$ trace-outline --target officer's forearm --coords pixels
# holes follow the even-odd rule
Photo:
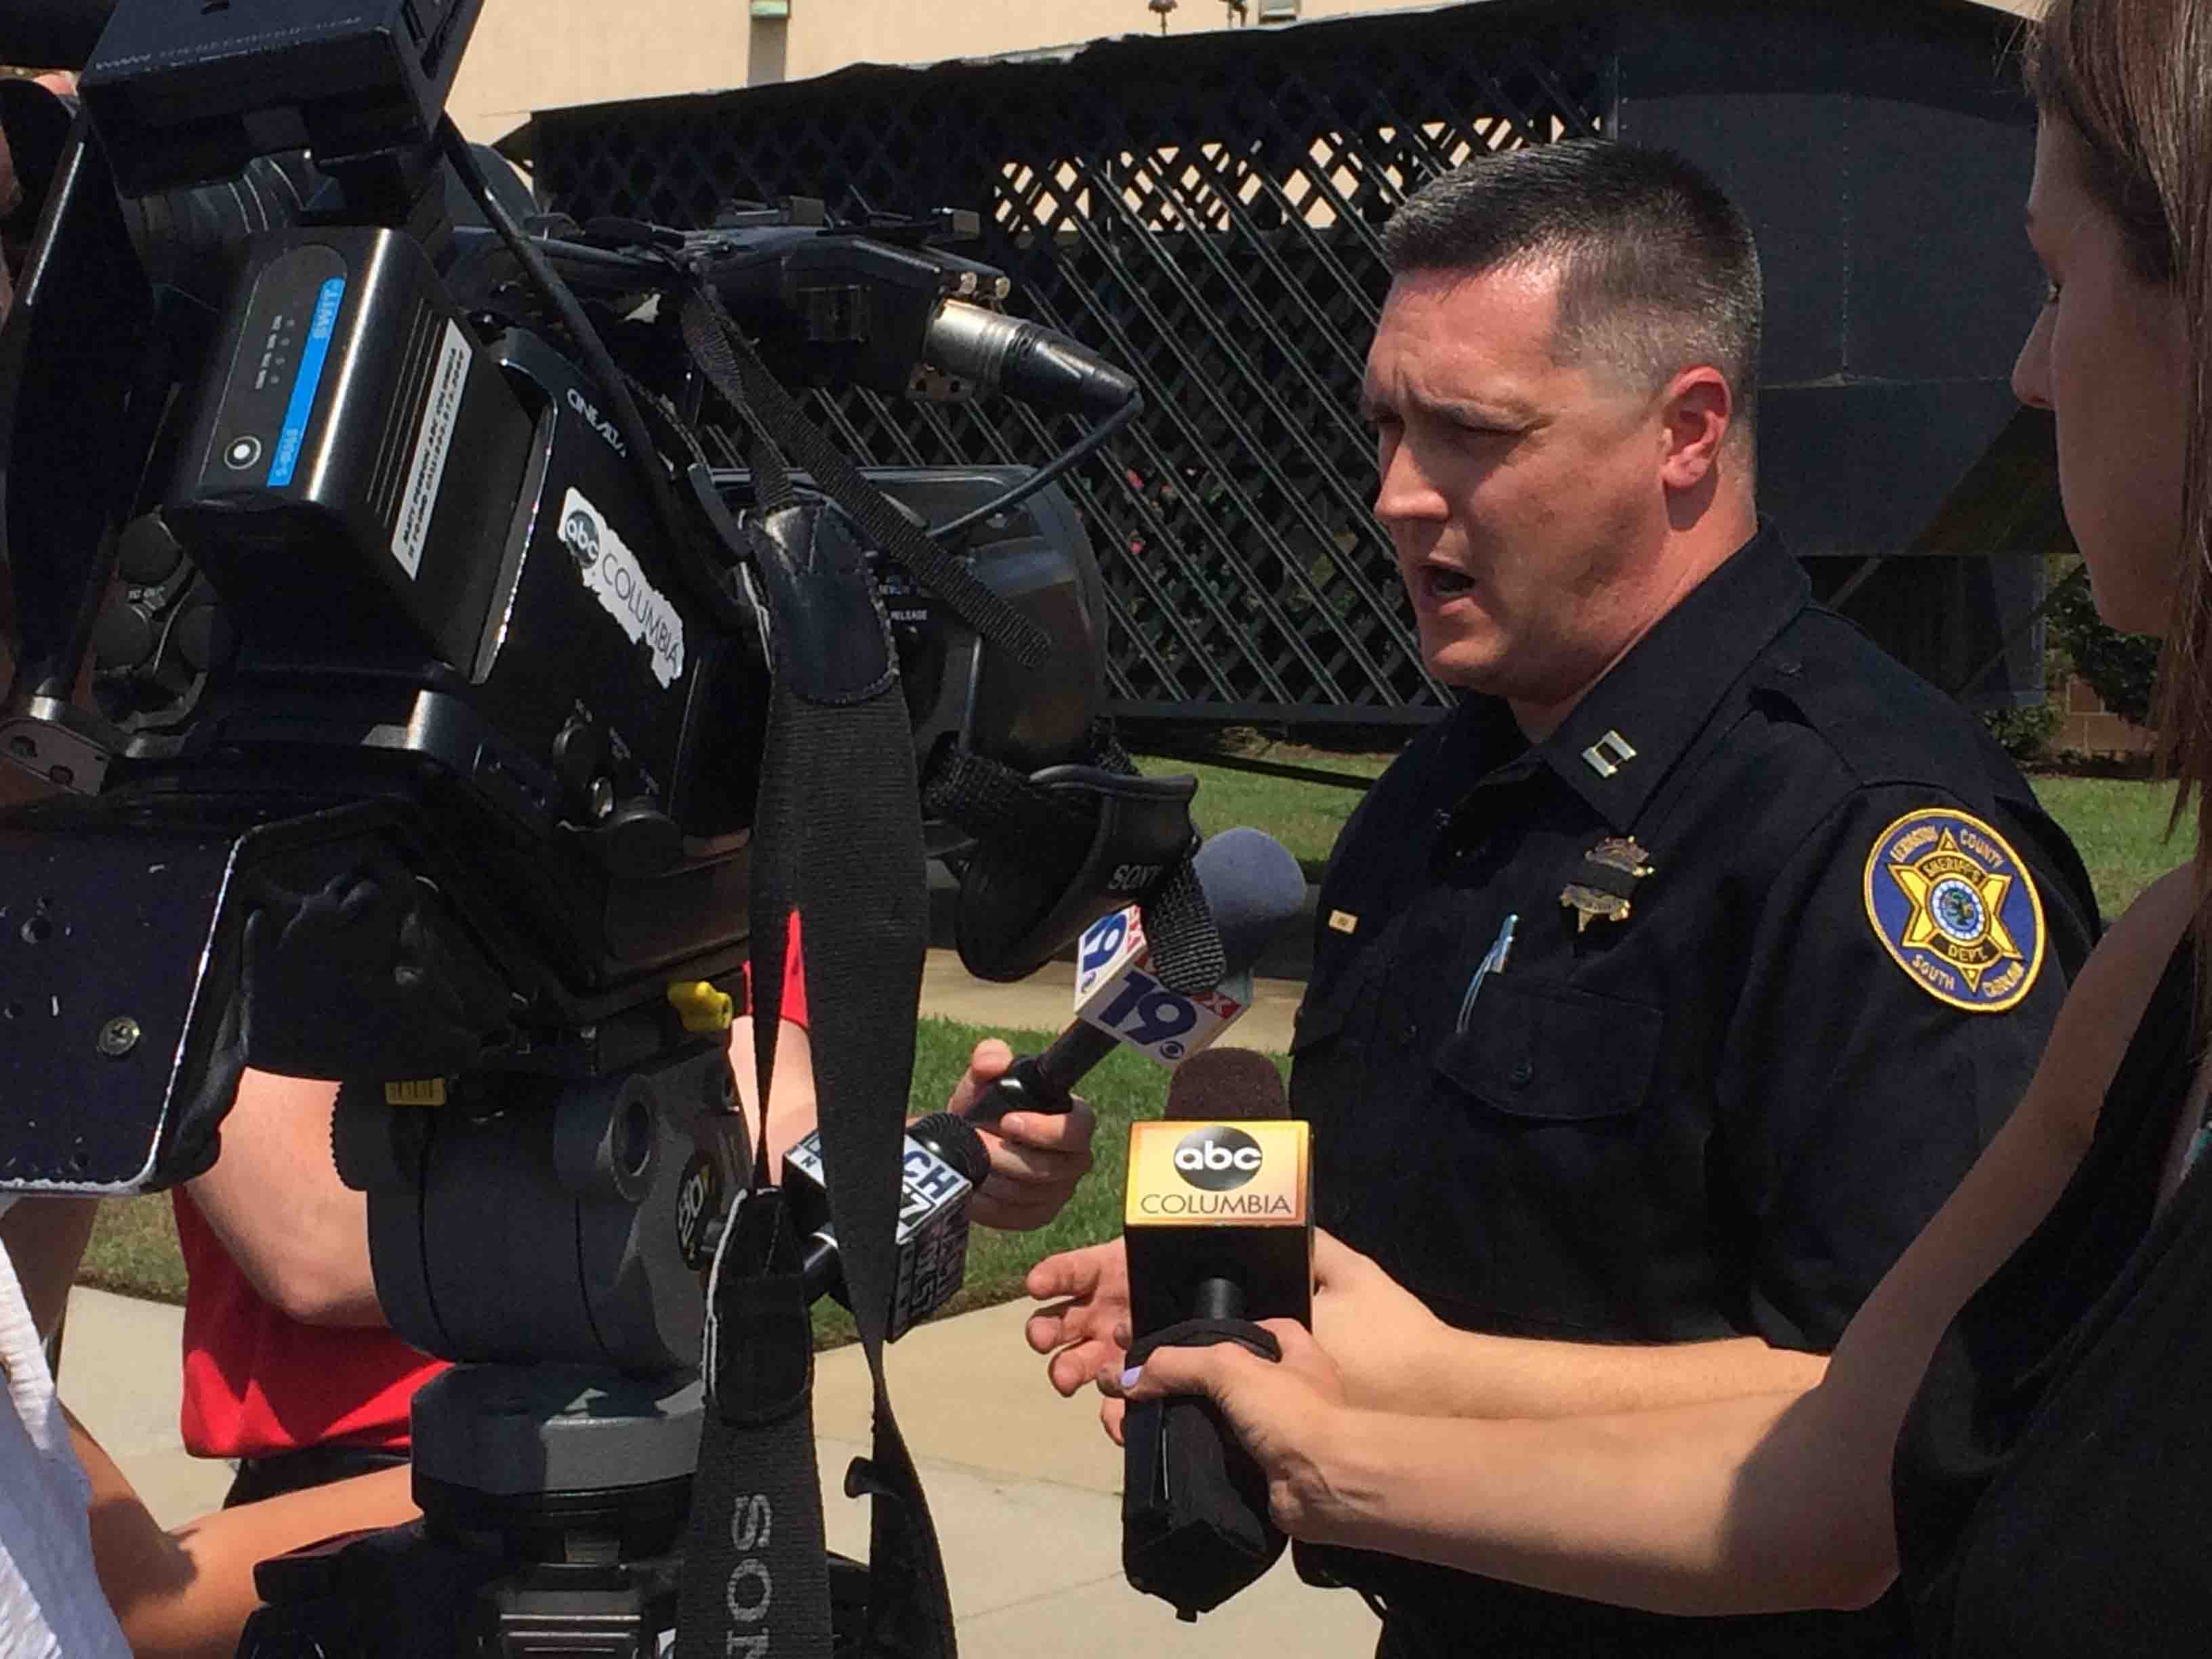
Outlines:
[[[1417,1403],[1395,1402],[1396,1408],[1435,1415],[1502,1419],[1541,1419],[1647,1410],[1809,1389],[1822,1380],[1826,1356],[1774,1348],[1757,1337],[1655,1346],[1599,1345],[1451,1332],[1438,1363],[1420,1368],[1425,1399]]]

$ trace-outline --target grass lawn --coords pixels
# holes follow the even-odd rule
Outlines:
[[[1158,1112],[1167,1075],[1139,1056],[1124,1051],[1109,1058],[1086,1079],[1085,1091],[1099,1116],[1097,1170],[1052,1226],[1032,1234],[974,1233],[964,1287],[946,1311],[989,1305],[1018,1296],[1027,1267],[1046,1254],[1112,1237],[1117,1232],[1128,1121]],[[2106,918],[2118,915],[2148,881],[2180,860],[2181,853],[2162,838],[2172,787],[2140,781],[2051,776],[2033,781],[2041,799],[2076,842],[2094,878]],[[1204,821],[1213,829],[1249,823],[1267,829],[1309,865],[1318,866],[1361,794],[1353,791],[1154,757],[1143,763],[1149,773],[1189,769],[1200,775]],[[167,1198],[113,1201],[104,1206],[81,1279],[83,1283],[162,1300],[182,1301],[184,1281]],[[920,1025],[911,1109],[917,1114],[940,1107],[975,1042],[986,1034],[1006,1036],[1020,1053],[1042,1047],[1049,1033],[984,1031],[948,1021],[926,1018]],[[1387,757],[1316,756],[1300,750],[1287,758],[1326,769],[1372,775],[1382,769]],[[826,1302],[817,1311],[817,1332],[826,1342],[850,1339],[850,1321]]]
[[[2044,806],[2069,833],[2093,878],[2100,909],[2109,925],[2154,878],[2187,859],[2192,831],[2186,823],[2170,842],[2164,836],[2175,787],[2170,783],[2099,778],[2035,776],[2030,780]]]
[[[171,1198],[165,1194],[145,1197],[108,1200],[101,1205],[76,1282],[118,1293],[179,1304],[185,1300],[185,1273],[179,1252]]]
[[[1309,877],[1316,878],[1348,817],[1365,796],[1363,790],[1273,777],[1169,757],[1139,756],[1137,763],[1146,775],[1193,774],[1200,781],[1194,809],[1202,828],[1209,833],[1232,826],[1250,825],[1266,830],[1306,866]],[[1392,757],[1386,755],[1334,754],[1315,755],[1301,750],[1285,758],[1313,769],[1366,778],[1379,776]]]

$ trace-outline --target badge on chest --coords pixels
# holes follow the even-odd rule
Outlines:
[[[1623,923],[1631,916],[1637,882],[1655,873],[1644,849],[1632,837],[1607,837],[1588,852],[1560,896],[1560,904],[1575,914],[1577,934],[1586,931],[1593,921]]]

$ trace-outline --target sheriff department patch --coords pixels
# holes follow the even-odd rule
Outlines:
[[[1946,1004],[1975,1012],[2000,1012],[2017,1005],[2035,984],[2045,953],[2046,934],[2042,907],[2032,878],[2004,836],[1981,819],[1950,808],[1928,808],[1900,817],[1877,838],[1864,871],[1865,906],[1875,931],[1891,957],[1929,994]]]

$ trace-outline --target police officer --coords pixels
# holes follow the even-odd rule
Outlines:
[[[2080,859],[1978,722],[1826,610],[1754,502],[1753,404],[1761,295],[1753,239],[1732,203],[1678,158],[1579,142],[1481,160],[1411,198],[1384,235],[1394,280],[1370,352],[1364,400],[1378,436],[1379,497],[1431,672],[1471,696],[1406,749],[1345,830],[1319,896],[1315,963],[1294,1040],[1292,1108],[1314,1124],[1318,1218],[1455,1327],[1494,1334],[1487,1371],[1434,1380],[1395,1408],[1511,1417],[1644,1407],[1808,1385],[1857,1304],[1946,1197],[2024,1089],[2097,915]],[[1630,1613],[1380,1556],[1303,1551],[1306,1571],[1363,1589],[1384,1616],[1383,1655],[1883,1654],[1907,1646],[1895,1608],[1713,1622]],[[1107,1361],[1121,1288],[1109,1248],[1042,1263],[1030,1289],[1075,1298],[1031,1322],[1064,1389]],[[1317,1334],[1358,1386],[1358,1358],[1317,1314]]]

